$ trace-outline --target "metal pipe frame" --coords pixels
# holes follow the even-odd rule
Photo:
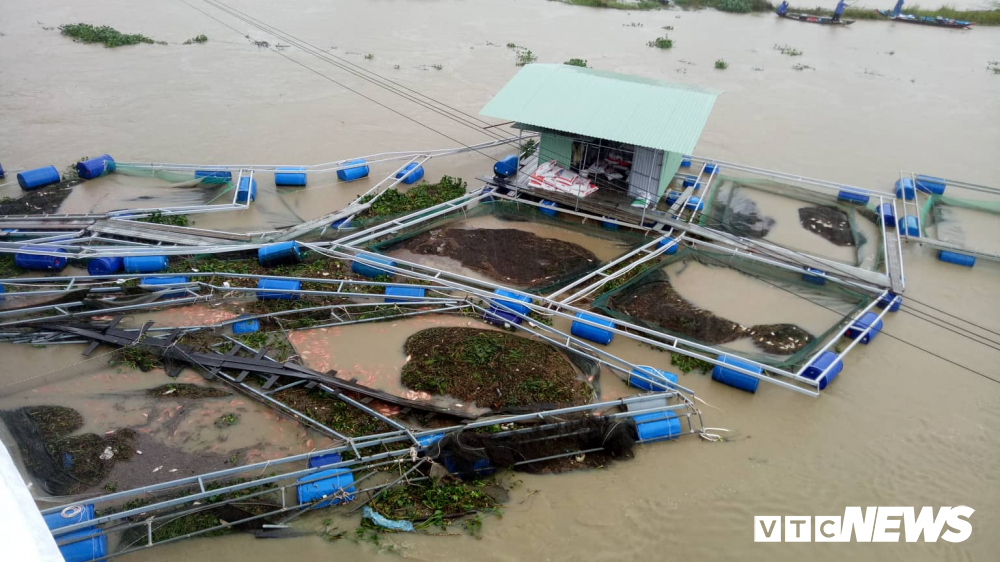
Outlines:
[[[528,296],[541,304],[524,303],[529,309],[545,314],[556,315],[583,324],[611,332],[668,351],[672,351],[760,379],[812,396],[818,396],[818,384],[786,370],[752,360],[712,347],[615,319],[616,327],[611,328],[574,316],[585,311],[570,305],[486,281],[477,280],[453,273],[398,259],[395,267],[365,259],[361,250],[348,246],[334,245],[327,249],[305,243],[306,247],[334,258],[351,260],[382,268],[411,278],[444,284],[486,300],[493,298],[493,290],[500,288],[521,296]],[[765,374],[757,373],[724,363],[719,359],[703,355],[697,351],[712,353],[722,357],[737,358],[756,367],[760,367]],[[398,265],[403,265],[408,269],[401,269]],[[476,287],[487,287],[487,291]]]

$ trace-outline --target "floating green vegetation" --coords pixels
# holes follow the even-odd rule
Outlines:
[[[439,71],[442,70],[443,70],[443,65],[439,64],[438,64],[431,65],[432,68]]]
[[[298,387],[280,391],[274,394],[274,398],[302,413],[329,428],[348,436],[360,436],[386,432],[392,429],[385,423],[321,390],[308,390]]]
[[[789,56],[802,56],[803,52],[793,47],[786,45],[779,45],[775,44],[773,49],[778,51],[782,54]]]
[[[96,27],[90,24],[79,23],[60,26],[61,33],[83,43],[102,43],[109,48],[144,43],[153,44],[155,40],[140,34],[124,34],[109,26],[102,26]]]
[[[723,70],[727,69],[729,65],[728,64],[725,60],[720,58],[716,60],[714,64],[714,68],[717,69]]]
[[[198,43],[204,43],[208,41],[208,36],[202,34],[187,40],[183,43],[186,45]]]
[[[112,358],[108,364],[112,366],[122,366],[133,370],[137,369],[143,372],[147,372],[162,365],[160,358],[146,348],[138,346],[127,346],[116,349],[112,354]]]
[[[685,355],[678,353],[670,352],[670,357],[671,365],[685,373],[693,371],[704,374],[710,372],[714,366],[711,363]]]
[[[521,158],[527,158],[535,154],[537,150],[538,144],[535,139],[529,139],[522,145],[521,154]]]
[[[499,503],[484,489],[490,485],[488,481],[466,482],[435,485],[431,482],[424,481],[387,489],[372,500],[371,505],[372,509],[390,519],[403,519],[413,521],[418,529],[437,526],[444,530],[452,519],[472,513],[497,512]],[[476,521],[471,524],[463,522],[463,528],[476,537],[483,526],[478,516],[465,521]]]
[[[516,62],[516,66],[525,66],[532,63],[537,61],[538,57],[529,49],[525,49],[518,52]]]
[[[460,179],[444,175],[438,183],[421,183],[402,193],[393,188],[387,190],[360,216],[369,217],[389,216],[416,211],[436,205],[466,194],[467,183]],[[370,195],[360,200],[361,204],[372,200],[374,196]]]
[[[774,10],[776,7],[767,0],[674,0],[674,4],[686,10],[696,10],[708,8],[714,8],[718,10],[733,13],[765,12]],[[789,11],[794,11],[790,7]]]
[[[0,254],[0,277],[6,278],[10,277],[14,277],[20,274],[21,270],[15,264],[14,256],[11,254]]]
[[[661,49],[670,49],[673,45],[673,41],[666,36],[647,42],[648,47],[655,47]]]
[[[369,53],[365,55],[364,56],[365,60],[374,60],[375,56],[374,54]]]
[[[183,383],[170,383],[146,390],[148,396],[157,398],[188,399],[217,398],[230,396],[230,393],[220,388]]]
[[[223,415],[218,418],[214,423],[215,426],[220,429],[230,427],[238,424],[240,417],[238,414],[230,412]]]
[[[651,10],[665,8],[668,4],[667,0],[658,1],[656,0],[639,0],[632,2],[624,2],[620,0],[555,0],[560,2],[572,5],[588,7],[627,10]]]
[[[992,72],[994,74],[1000,74],[1000,61],[988,61],[987,66],[987,70]]]
[[[648,261],[620,276],[607,282],[600,288],[599,293],[604,293],[620,287],[632,279],[653,266],[658,264],[654,261]]]
[[[555,348],[545,343],[499,331],[470,328],[429,328],[416,333],[407,339],[403,349],[412,358],[403,368],[401,380],[407,387],[436,394],[448,394],[464,400],[475,400],[479,406],[497,408],[535,404],[579,404],[587,402],[593,390],[585,383],[577,379],[577,373],[567,358]]]
[[[811,70],[815,70],[815,68],[807,65],[801,64],[797,64],[792,67],[792,69],[797,71],[801,71],[809,69]]]
[[[145,222],[159,224],[184,227],[189,226],[189,218],[185,215],[164,215],[159,211],[155,211],[148,216],[137,220],[141,222]]]
[[[583,59],[577,58],[572,58],[567,61],[563,64],[567,65],[580,67],[587,68],[587,61]]]

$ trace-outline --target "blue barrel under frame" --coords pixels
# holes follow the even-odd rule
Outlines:
[[[264,246],[258,249],[258,260],[261,266],[266,267],[271,267],[285,265],[293,265],[301,262],[301,249],[296,241],[287,241]]]
[[[28,191],[40,188],[60,182],[61,178],[59,171],[53,166],[46,166],[40,168],[24,171],[17,174],[17,180],[22,190]]]
[[[307,185],[307,176],[305,167],[277,167],[274,176],[274,181],[276,186],[284,186],[301,187]]]

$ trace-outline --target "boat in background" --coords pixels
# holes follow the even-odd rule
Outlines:
[[[823,25],[838,25],[847,26],[853,24],[855,20],[833,20],[832,17],[824,16],[818,16],[800,13],[799,14],[791,13],[786,13],[784,14],[777,14],[779,17],[809,23],[813,23]]]
[[[935,17],[917,16],[905,14],[895,15],[889,10],[876,10],[879,14],[891,20],[899,22],[957,29],[971,29],[973,22],[944,18],[939,16]]]

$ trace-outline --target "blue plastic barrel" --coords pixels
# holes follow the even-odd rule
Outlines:
[[[843,189],[838,192],[838,200],[858,204],[868,204],[871,196],[849,190]]]
[[[476,480],[493,474],[497,471],[492,466],[488,458],[480,459],[474,461],[469,469],[459,473],[459,468],[452,457],[449,455],[444,458],[444,463],[447,470],[452,474],[456,475],[463,480]]]
[[[807,272],[802,274],[802,280],[818,285],[824,285],[826,281],[823,271],[815,268],[808,268],[807,266],[806,271]]]
[[[128,256],[123,259],[123,268],[126,273],[151,273],[163,271],[168,268],[168,260],[167,256]]]
[[[398,171],[395,176],[396,179],[401,179],[401,182],[405,184],[412,184],[422,179],[424,175],[424,171],[423,167],[415,162],[410,162]]]
[[[890,312],[895,312],[899,310],[903,299],[901,295],[896,295],[890,292],[887,294],[880,297],[876,306],[881,309],[885,309],[888,305]]]
[[[14,260],[17,267],[28,270],[43,271],[60,271],[66,267],[68,263],[68,258],[61,255],[55,256],[28,254],[15,253]],[[20,248],[22,250],[51,251],[60,254],[65,254],[66,250],[64,248],[52,246],[32,246],[28,245]]]
[[[613,218],[604,216],[606,217],[601,217],[604,219],[601,224],[602,228],[612,231],[616,231],[619,229],[619,225],[615,223]]]
[[[310,509],[315,509],[337,505],[343,502],[353,501],[355,497],[354,475],[348,468],[334,468],[336,469],[324,470],[298,478],[297,495],[299,505],[327,498],[331,499],[319,502]],[[301,483],[308,480],[311,482]]]
[[[297,280],[263,278],[258,280],[257,289],[264,289],[292,291],[301,290],[301,282]],[[274,292],[259,290],[256,292],[257,300],[295,300],[301,296],[293,292]]]
[[[274,176],[274,181],[276,186],[307,186],[307,175],[304,171],[306,167],[277,167]]]
[[[539,212],[543,214],[554,218],[557,214],[558,203],[547,200],[542,200],[540,203],[541,207],[539,208]]]
[[[684,179],[683,183],[683,187],[689,187],[694,186],[694,190],[697,190],[701,188],[701,182],[696,182],[695,178],[687,177],[689,178]]]
[[[87,267],[89,275],[109,275],[114,274],[121,270],[123,266],[123,258],[119,257],[102,257],[91,259],[88,263]]]
[[[491,299],[491,303],[500,310],[510,310],[523,315],[529,314],[530,310],[524,303],[532,304],[533,300],[530,296],[523,296],[504,289],[495,289],[493,293],[500,297],[506,297],[502,299]]]
[[[434,443],[438,442],[444,437],[444,433],[437,433],[423,436],[417,438],[417,442],[423,447],[427,447]]]
[[[254,333],[260,331],[260,322],[256,319],[240,320],[239,322],[232,323],[232,330],[234,334]],[[249,315],[243,315],[239,318],[243,318]]]
[[[33,190],[57,183],[61,180],[60,174],[54,166],[47,166],[45,167],[24,171],[17,174],[17,179],[22,190]]]
[[[752,393],[756,392],[759,382],[758,378],[742,373],[720,365],[714,365],[712,373],[712,379],[732,387]],[[729,356],[720,355],[716,358],[719,362],[759,374],[763,374],[763,368],[757,365]]]
[[[883,323],[876,313],[872,312],[867,312],[860,318],[854,321],[846,331],[845,336],[851,339],[856,339],[867,329],[871,326],[871,330],[861,339],[861,343],[867,345],[877,334],[883,328]]]
[[[913,183],[911,178],[901,178],[895,182],[896,192],[897,198],[905,198],[905,200],[912,200],[915,196]]]
[[[916,216],[908,215],[904,217],[903,224],[903,229],[905,233],[909,236],[918,237],[920,236],[920,230],[918,224],[918,220]]]
[[[116,171],[116,164],[113,158],[107,154],[91,159],[79,162],[75,165],[80,177],[87,180],[97,178],[112,172]]]
[[[6,176],[5,172],[2,166],[2,164],[0,164],[0,179],[4,179]]]
[[[266,267],[271,267],[283,265],[292,265],[301,262],[301,251],[297,241],[288,241],[273,244],[259,248],[258,251],[258,260],[261,266]]]
[[[675,238],[671,237],[667,237],[664,239],[659,241],[657,245],[658,249],[666,246],[667,248],[664,252],[664,254],[669,255],[673,255],[677,253],[679,247],[679,243]]]
[[[627,382],[629,386],[649,391],[661,391],[670,390],[671,388],[667,383],[668,381],[675,384],[678,382],[678,376],[674,374],[648,366],[637,366],[631,372]]]
[[[344,168],[337,170],[337,176],[339,180],[347,182],[348,181],[352,181],[369,176],[370,170],[366,163],[365,159],[355,159],[349,161],[344,164]]]
[[[718,166],[715,164],[706,164],[704,168],[704,172],[710,174],[716,172]]]
[[[571,334],[591,341],[605,345],[609,344],[613,339],[614,333],[610,331],[573,321],[571,325]],[[615,323],[611,320],[601,316],[580,312],[575,317],[612,328],[615,328]]]
[[[147,286],[148,290],[156,291],[165,290],[157,287],[163,285],[173,285],[190,283],[188,276],[171,276],[169,277],[143,277],[140,281],[140,285]],[[169,298],[188,296],[191,295],[186,288],[179,288],[161,296]]]
[[[387,286],[385,290],[385,297],[384,302],[389,303],[396,303],[412,301],[415,298],[425,297],[426,291],[425,287],[400,285]]]
[[[95,514],[94,504],[87,504],[85,505],[76,505],[65,508],[59,512],[47,514],[43,516],[47,526],[51,530],[56,530],[71,525],[92,520]]]
[[[238,184],[236,200],[237,203],[246,203],[249,201],[255,201],[257,190],[257,184],[256,180],[249,177],[241,177]]]
[[[336,229],[340,229],[349,228],[351,225],[351,217],[345,217],[335,221],[331,224],[331,228]]]
[[[882,203],[878,209],[878,214],[879,218],[887,228],[896,228],[896,220],[894,206],[890,203]]]
[[[505,157],[494,164],[494,173],[497,177],[508,178],[516,174],[518,166],[518,156],[513,154]]]
[[[941,261],[967,267],[973,267],[976,262],[976,258],[973,256],[956,252],[944,250],[940,250],[938,254],[938,259]]]
[[[686,208],[692,211],[699,212],[704,209],[704,202],[701,198],[697,197],[689,197],[685,205]]]
[[[681,420],[674,411],[670,410],[646,414],[641,414],[634,417],[639,443],[646,443],[677,438],[682,433]]]
[[[805,378],[816,381],[828,367],[832,367],[828,373],[823,378],[819,380],[819,389],[822,390],[826,388],[829,383],[833,381],[843,368],[843,364],[835,352],[825,351],[816,359],[810,363],[802,375]]]
[[[391,276],[394,274],[391,271],[374,266],[368,265],[357,261],[353,261],[351,266],[352,272],[369,278],[373,278],[385,275]],[[396,267],[396,263],[387,257],[375,254],[366,253],[362,253],[357,256],[363,259],[392,267]]]
[[[4,299],[3,293],[5,292],[2,285],[0,285],[0,301],[1,303]]]
[[[690,168],[692,164],[692,162],[690,158],[683,158],[680,165],[681,168]]]
[[[488,312],[484,313],[483,318],[486,322],[497,326],[504,327],[508,325],[520,325],[522,322],[522,318],[511,312],[505,310],[501,310],[495,307],[490,307]]]
[[[940,195],[944,193],[946,186],[945,180],[940,178],[923,175],[916,175],[916,189],[923,192],[927,193]]]
[[[667,197],[666,201],[668,206],[672,206],[680,197],[683,193],[680,191],[670,191],[667,193]]]
[[[319,455],[309,458],[307,463],[309,468],[314,468],[332,465],[342,462],[342,458],[341,454],[335,452],[322,455]]]
[[[195,178],[204,178],[203,183],[218,184],[222,184],[232,180],[232,175],[231,171],[198,170],[195,173]]]

